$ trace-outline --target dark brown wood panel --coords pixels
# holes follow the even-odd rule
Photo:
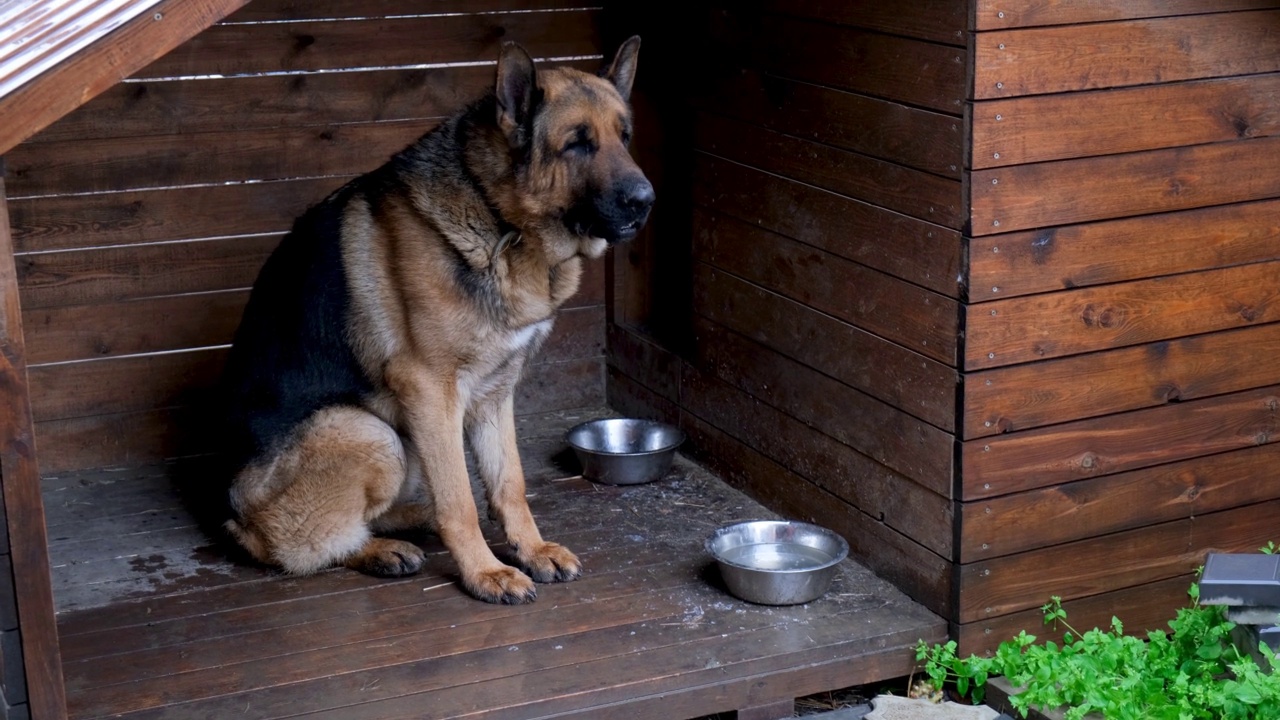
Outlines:
[[[890,34],[959,46],[965,45],[964,32],[968,25],[968,4],[962,0],[926,0],[903,4],[890,4],[877,0],[813,0],[799,4],[788,0],[760,0],[758,5],[763,11],[865,28]]]
[[[295,217],[342,185],[349,177],[337,176],[310,179],[212,185],[81,195],[50,196],[10,202],[16,248],[22,253],[189,239],[286,232]]]
[[[1145,152],[975,171],[971,175],[971,215],[973,235],[980,235],[1264,199],[1280,196],[1280,170],[1268,160],[1280,151],[1280,136]]]
[[[58,473],[89,468],[137,466],[163,459],[206,453],[213,451],[212,438],[202,431],[204,413],[194,409],[169,408],[125,413],[115,413],[37,423],[35,430],[41,449],[41,468],[43,473]]]
[[[970,563],[960,567],[959,623],[967,623],[1040,607],[1054,595],[1068,600],[1185,575],[1196,567],[1203,557],[1191,547],[1191,520],[1185,519],[1011,556]]]
[[[1112,285],[995,301],[965,307],[966,326],[965,368],[975,370],[1098,350],[1158,341],[1196,334],[1263,324],[1280,319],[1280,262],[1273,261]]]
[[[697,264],[694,276],[694,311],[734,331],[947,431],[954,431],[958,375],[954,369],[833,317],[704,264]]]
[[[610,365],[663,399],[673,402],[677,401],[679,396],[680,376],[684,363],[673,353],[657,343],[633,330],[612,323],[607,327],[608,359]]]
[[[704,111],[728,116],[780,132],[802,137],[957,180],[961,175],[963,146],[962,123],[955,117],[826,87],[746,70],[714,78],[715,82],[690,98],[691,104]]]
[[[1203,563],[1206,551],[1252,552],[1274,538],[1274,514],[1280,507],[1280,501],[1273,501],[1085,540],[1036,551],[963,565],[960,574],[960,622],[969,622],[1040,606],[1053,594],[1065,599],[1082,597],[1184,575]]]
[[[419,0],[257,0],[227,17],[222,23],[246,23],[297,20],[301,19],[354,18],[463,13],[487,13],[529,10],[546,10],[583,7],[578,0],[434,0],[426,6]]]
[[[1047,25],[1061,25],[1113,21],[1142,18],[1197,14],[1280,7],[1276,0],[1128,0],[1121,2],[1106,0],[1023,0],[1014,3],[1003,0],[976,0],[976,30],[986,30]]]
[[[177,406],[203,399],[216,380],[225,361],[226,351],[220,348],[167,354],[137,356],[33,367],[30,372],[34,417],[38,422]]]
[[[435,120],[339,125],[319,125],[244,132],[233,130],[188,135],[168,135],[30,144],[14,149],[9,174],[14,196],[99,192],[201,184],[359,174],[376,168],[435,125]]]
[[[680,425],[689,435],[692,452],[730,483],[786,517],[815,523],[831,528],[846,538],[851,548],[851,555],[930,610],[946,617],[951,610],[952,575],[950,563],[917,543],[892,530],[876,519],[864,514],[731,437],[696,415],[683,413]]]
[[[270,72],[402,66],[496,60],[502,40],[517,39],[535,58],[584,56],[599,53],[597,30],[598,11],[590,9],[561,12],[524,12],[485,14],[455,14],[309,22],[223,24],[212,27],[143,69],[135,77],[151,78],[214,75],[238,75]],[[378,38],[376,55],[370,55],[370,37]]]
[[[755,69],[793,79],[836,87],[911,105],[956,115],[961,115],[966,86],[965,50],[961,48],[848,27],[765,13],[747,13],[735,8],[713,15],[712,40],[725,46],[722,52],[740,56]]]
[[[276,234],[203,241],[166,243],[23,255],[17,258],[23,306],[27,312],[40,309],[134,299],[155,296],[244,288],[252,285],[263,263],[281,239]]]
[[[1269,200],[976,238],[970,239],[968,297],[973,302],[1179,273],[1280,258],[1280,227],[1271,221],[1280,210],[1280,201]]]
[[[233,128],[240,130],[316,124],[317,120],[333,123],[439,118],[451,114],[492,86],[494,75],[493,67],[454,67],[446,68],[385,70],[281,76],[255,76],[177,81],[135,81],[119,84],[33,137],[30,142],[65,142],[100,138],[211,132]]]
[[[964,442],[961,447],[962,498],[969,501],[1197,457],[1271,443],[1280,429],[1280,387],[1272,386],[1237,393]]]
[[[65,718],[65,700],[47,551],[47,541],[30,399],[37,393],[30,384],[26,364],[20,301],[6,201],[6,186],[0,177],[0,358],[0,382],[6,390],[0,394],[0,483],[11,564],[15,579],[15,594],[22,648],[21,655],[26,677],[26,699],[35,718]],[[4,159],[0,156],[0,174],[4,168]]]
[[[696,366],[808,425],[821,428],[823,432],[876,461],[914,480],[942,496],[950,496],[954,447],[952,435],[734,333],[701,319],[695,320]]]
[[[761,402],[750,395],[704,373],[689,373],[682,386],[683,407],[766,457],[924,546],[943,557],[952,555],[952,505],[945,495],[937,494],[836,440],[810,424],[793,418]]]
[[[27,311],[23,316],[28,338],[28,358],[31,365],[184,349],[229,343],[238,324],[248,297],[247,290],[156,298],[122,303],[107,303]]]
[[[695,171],[694,200],[703,206],[737,218],[950,297],[958,297],[961,244],[959,232],[744,166],[700,154]]]
[[[1280,458],[1280,445],[1270,444],[1133,471],[1076,481],[1020,493],[960,504],[960,562],[969,562],[1139,527],[1149,524],[1197,516],[1229,508],[1273,500],[1280,496],[1280,489],[1258,479],[1269,475]]]
[[[1274,29],[1280,20],[1280,10],[1263,10],[1029,29],[999,30],[974,35],[974,98],[985,99],[1270,72],[1280,70],[1280,47],[1273,42]],[[1089,47],[1090,53],[1079,53],[1080,47]]]
[[[37,310],[24,313],[24,324],[27,328],[29,364],[35,365],[230,344],[248,298],[248,290],[233,291],[153,298],[135,301]],[[556,362],[604,355],[604,307],[594,305],[565,310],[558,315],[553,331],[535,358],[535,362]]]
[[[248,0],[162,0],[148,11],[113,29],[108,35],[0,99],[0,117],[21,118],[21,122],[7,121],[0,125],[0,154],[5,153],[24,140],[212,24],[244,4]],[[36,706],[37,713],[47,710]]]
[[[1226,331],[1129,348],[1019,365],[969,374],[965,379],[963,415],[964,439],[968,439],[1182,401],[1280,383],[1280,368],[1273,360],[1280,355],[1280,324],[1273,324]]]
[[[1250,76],[980,102],[972,104],[971,121],[973,138],[972,167],[983,168],[1157,149],[1273,135],[1280,129],[1280,74]]]
[[[935,360],[952,365],[956,363],[959,308],[954,300],[834,255],[752,225],[720,215],[696,212],[694,219],[694,257],[786,296],[796,301],[839,318]]]
[[[965,219],[960,207],[961,189],[959,182],[893,163],[838,149],[822,143],[800,139],[713,115],[699,114],[695,126],[695,141],[698,148],[709,153],[771,173],[791,178],[898,212],[959,230]]]
[[[1195,576],[1188,574],[1147,584],[1063,602],[1063,606],[1068,612],[1067,622],[1082,632],[1092,628],[1109,628],[1113,617],[1121,619],[1127,633],[1139,634],[1152,630],[1168,631],[1167,622],[1174,617],[1176,609],[1192,605],[1187,592]],[[992,655],[1001,642],[1012,639],[1024,630],[1044,640],[1060,642],[1067,629],[1044,624],[1043,612],[1038,608],[953,626],[952,636],[958,640],[960,654]]]

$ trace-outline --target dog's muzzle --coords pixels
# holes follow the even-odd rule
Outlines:
[[[565,225],[576,234],[602,239],[611,244],[628,241],[636,237],[646,221],[655,199],[654,188],[642,174],[621,180],[605,191],[584,199],[574,206],[565,217]]]

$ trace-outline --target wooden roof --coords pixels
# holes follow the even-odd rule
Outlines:
[[[249,0],[0,0],[0,150],[1,154],[240,7]]]

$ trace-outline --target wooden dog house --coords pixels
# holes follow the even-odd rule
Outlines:
[[[249,594],[280,608],[320,587],[352,611],[383,612],[432,582],[379,590],[343,574],[306,581],[175,569],[166,551],[129,553],[83,530],[92,512],[115,513],[104,527],[126,538],[150,534],[168,481],[154,463],[203,453],[201,408],[257,268],[299,210],[412,140],[488,83],[498,42],[518,39],[539,59],[592,66],[626,34],[643,35],[636,155],[658,188],[659,205],[644,237],[600,263],[519,392],[532,445],[553,448],[552,418],[599,405],[676,421],[690,434],[690,454],[776,511],[839,529],[860,561],[945,621],[967,651],[984,652],[1020,628],[1038,628],[1038,605],[1060,594],[1078,626],[1120,616],[1132,630],[1163,625],[1207,550],[1249,551],[1274,538],[1280,483],[1272,477],[1280,412],[1280,165],[1272,161],[1280,119],[1280,3],[1273,0],[970,0],[693,3],[678,20],[634,2],[587,7],[561,0],[173,0],[141,2],[19,0],[0,5],[0,153],[4,154],[7,222],[0,222],[4,406],[0,453],[7,544],[0,544],[0,673],[7,717],[79,717],[228,717],[233,701],[250,716],[401,717],[430,712],[430,701],[478,717],[686,717],[723,709],[768,718],[798,693],[905,673],[915,638],[938,638],[943,622],[902,600],[870,620],[854,621],[855,588],[773,624],[710,634],[742,608],[652,616],[605,609],[560,632],[598,639],[627,618],[655,633],[706,632],[697,641],[666,638],[663,652],[584,658],[578,674],[547,667],[479,682],[461,659],[451,689],[411,695],[427,666],[410,663],[396,676],[361,670],[325,686],[345,656],[288,675],[284,655],[356,646],[331,624],[255,629],[266,611],[234,606]],[[712,480],[684,480],[709,498],[689,525],[714,522],[737,501]],[[573,530],[601,541],[601,557],[636,557],[608,517]],[[214,619],[228,621],[201,672],[183,669]],[[545,483],[545,508],[583,502],[591,485]],[[30,64],[21,33],[75,42]],[[238,693],[240,685],[271,676],[274,710]],[[43,12],[94,19],[62,34],[34,21]],[[523,657],[489,634],[474,662]],[[278,655],[236,669],[237,653],[279,642]],[[678,582],[651,567],[606,583]],[[635,500],[642,528],[662,525],[651,499]],[[590,686],[591,669],[644,677]],[[701,504],[671,487],[666,509]],[[111,598],[77,608],[71,597]]]

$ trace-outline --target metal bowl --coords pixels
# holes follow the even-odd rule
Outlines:
[[[812,524],[788,521],[750,521],[719,528],[706,542],[706,549],[716,559],[723,579],[732,595],[749,602],[768,605],[788,605],[804,603],[817,599],[827,591],[840,563],[848,556],[849,544],[836,533]]]
[[[662,477],[670,467],[676,450],[685,439],[684,433],[674,426],[650,420],[621,418],[587,421],[570,429],[566,435],[566,441],[575,451],[583,467],[583,475],[589,479],[606,484],[625,485],[646,483]]]

